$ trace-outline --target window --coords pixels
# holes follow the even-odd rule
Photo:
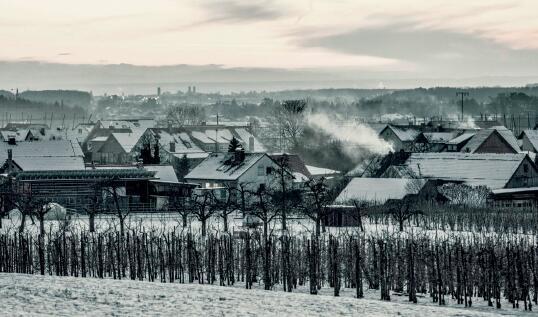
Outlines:
[[[527,173],[529,172],[529,168],[528,164],[525,163],[523,166],[524,172]]]
[[[264,173],[264,167],[262,166],[258,166],[257,169],[257,174],[258,176],[262,176],[266,175]]]
[[[273,168],[271,167],[267,167],[266,170],[266,175],[268,175],[272,174],[273,170]]]
[[[265,184],[259,184],[259,190],[261,191],[265,190],[266,187]]]

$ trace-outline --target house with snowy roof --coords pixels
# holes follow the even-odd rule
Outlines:
[[[348,205],[353,201],[359,201],[367,203],[370,205],[382,205],[391,200],[399,200],[404,199],[405,196],[412,194],[418,194],[426,182],[424,179],[409,179],[387,178],[353,178],[337,197],[333,203],[337,205]]]
[[[271,157],[264,153],[246,153],[241,151],[230,153],[212,153],[203,161],[193,169],[185,176],[185,180],[190,183],[196,183],[200,185],[202,190],[221,189],[225,187],[232,188],[237,188],[243,186],[254,190],[262,186],[268,187],[274,185],[277,179],[276,171],[279,171],[279,166]],[[289,172],[290,182],[293,177]]]
[[[446,151],[449,152],[460,152],[462,149],[467,143],[476,133],[476,131],[465,131],[465,132],[457,136],[450,140],[446,143]]]
[[[407,127],[391,125],[389,123],[379,134],[380,138],[386,141],[392,145],[393,151],[400,151],[402,150],[408,152],[412,151],[415,141],[417,137],[420,133],[420,131],[412,127]]]
[[[32,141],[33,139],[33,135],[30,129],[20,129],[18,130],[2,130],[0,131],[0,135],[1,139],[5,142],[15,142]]]
[[[522,151],[534,152],[538,152],[538,130],[534,130],[528,129],[523,131],[522,131],[518,137],[520,141]]]
[[[135,146],[140,138],[141,134],[139,130],[134,132],[124,133],[117,133],[115,132],[110,134],[106,137],[98,137],[93,139],[88,148],[91,161],[95,163],[104,164],[121,164],[125,163],[136,162],[136,157],[140,154],[136,152]]]
[[[423,132],[419,133],[415,140],[413,150],[419,152],[441,152],[446,150],[448,142],[460,133],[457,131],[451,131],[449,132]]]
[[[187,132],[179,129],[148,128],[139,139],[135,147],[139,152],[145,144],[143,143],[148,143],[152,146],[158,143],[159,147],[160,163],[165,164],[177,165],[184,155],[189,161],[189,166],[193,167],[209,156],[209,153],[200,148],[192,139]]]
[[[463,148],[459,151],[467,153],[517,153],[521,151],[517,140],[512,131],[503,126],[497,126],[488,129],[478,130],[468,141]]]
[[[412,153],[403,165],[408,170],[407,174],[412,175],[416,178],[433,179],[455,182],[461,182],[471,186],[485,186],[491,189],[527,187],[538,185],[538,170],[532,159],[526,153],[508,153],[504,154],[490,153],[485,154],[457,153],[444,152],[442,153]]]
[[[2,163],[0,170],[3,173],[22,171],[65,170],[84,170],[84,165],[83,154],[79,144],[75,141],[67,140],[57,140],[55,141],[23,142],[12,144],[5,142],[0,142],[0,160]]]

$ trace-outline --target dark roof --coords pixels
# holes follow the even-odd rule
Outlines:
[[[11,174],[19,180],[62,180],[85,179],[111,179],[115,178],[124,179],[149,179],[154,177],[156,171],[149,171],[136,168],[131,169],[121,169],[93,170],[95,169],[87,170],[77,170],[79,171],[69,170],[43,171],[20,172]]]
[[[313,177],[312,176],[301,157],[300,156],[296,154],[269,154],[270,158],[274,160],[277,163],[279,163],[283,156],[287,155],[288,159],[288,166],[287,168],[293,173],[300,173],[309,178]]]

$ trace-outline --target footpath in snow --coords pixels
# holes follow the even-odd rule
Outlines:
[[[109,315],[148,316],[289,316],[468,316],[493,316],[497,314],[459,308],[443,307],[407,304],[374,300],[291,293],[276,291],[248,290],[239,288],[192,284],[171,284],[144,282],[127,280],[107,280],[88,278],[58,277],[31,275],[0,273],[0,316],[105,316]]]

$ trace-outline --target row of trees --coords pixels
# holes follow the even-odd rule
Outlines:
[[[531,310],[538,300],[538,247],[528,240],[501,236],[478,239],[474,238],[435,238],[425,235],[394,235],[381,232],[371,236],[361,234],[315,237],[269,236],[269,248],[258,234],[247,234],[239,239],[223,232],[202,237],[185,231],[169,231],[156,229],[147,231],[128,230],[123,238],[119,232],[89,233],[85,231],[60,231],[47,234],[44,240],[31,234],[7,233],[0,234],[0,272],[36,273],[65,276],[142,280],[169,282],[230,285],[240,284],[249,289],[258,284],[268,290],[280,288],[290,293],[302,287],[315,295],[323,288],[331,288],[335,297],[339,296],[342,288],[355,289],[357,298],[363,297],[365,289],[378,290],[381,300],[391,301],[393,295],[406,296],[410,302],[417,303],[421,297],[429,296],[431,302],[446,306],[450,301],[466,307],[475,306],[478,300],[498,309],[507,304],[517,309]]]

